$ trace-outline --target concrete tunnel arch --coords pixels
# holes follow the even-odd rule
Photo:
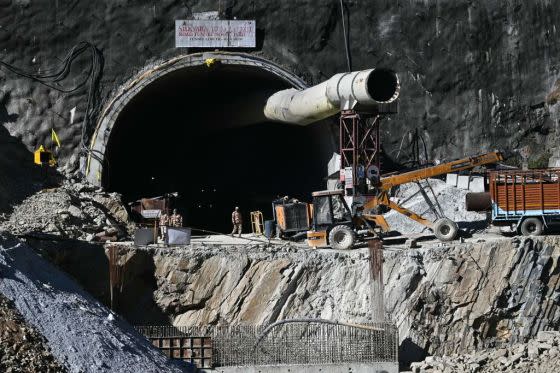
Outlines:
[[[131,112],[143,110],[146,117],[146,108],[166,94],[162,89],[167,88],[173,92],[182,87],[194,90],[211,85],[215,93],[236,84],[262,86],[263,93],[270,94],[280,89],[290,88],[303,89],[308,85],[295,74],[272,62],[251,54],[224,52],[210,52],[178,56],[162,62],[149,65],[120,87],[105,106],[102,111],[93,134],[90,147],[103,162],[88,157],[82,162],[87,179],[92,183],[123,194],[128,201],[141,196],[135,196],[125,189],[129,185],[139,185],[143,183],[128,174],[127,183],[115,181],[126,168],[118,163],[132,151],[143,152],[150,151],[149,141],[135,149],[123,139],[136,136],[136,143],[140,143],[136,132],[144,131],[146,139],[150,137],[150,132],[136,123],[142,116],[130,120]],[[329,131],[280,124],[269,123],[262,113],[266,96],[259,93],[257,97],[240,97],[242,102],[247,101],[247,108],[237,111],[223,101],[212,112],[228,112],[227,118],[233,118],[229,124],[219,120],[212,123],[191,123],[175,125],[154,122],[153,131],[159,131],[163,125],[170,133],[169,138],[173,139],[175,131],[191,131],[188,137],[211,138],[210,143],[231,137],[240,141],[260,136],[259,142],[268,141],[272,152],[262,157],[273,156],[269,171],[258,170],[259,177],[265,177],[271,183],[276,183],[283,178],[290,179],[288,168],[297,166],[293,162],[298,159],[307,164],[297,177],[309,186],[301,188],[302,194],[296,197],[303,198],[313,190],[323,188],[327,157],[333,149],[323,150],[320,163],[316,153],[321,153],[320,147],[330,147]],[[212,97],[190,97],[184,102],[185,110],[198,111],[196,105],[205,105]],[[145,196],[156,195],[163,190],[149,190],[139,188],[139,193]],[[239,99],[233,90],[226,90],[227,100]],[[208,83],[207,76],[219,75],[218,81]],[[204,127],[215,130],[213,135],[201,133]],[[206,63],[210,58],[218,62],[208,68]],[[228,157],[224,154],[225,167],[235,167],[235,163],[227,165]],[[241,116],[249,118],[246,123],[238,124]],[[264,203],[250,207],[269,209]],[[232,197],[231,204],[245,203]],[[255,180],[244,180],[250,188]],[[213,225],[215,229],[225,229],[225,225]],[[188,172],[177,165],[177,172]],[[280,163],[286,158],[285,171]],[[246,158],[242,167],[250,167]],[[177,191],[174,184],[168,192]],[[177,101],[175,106],[183,106],[182,102]],[[310,172],[308,180],[303,172]],[[284,190],[278,190],[278,194],[282,194]],[[200,157],[201,164],[205,156]],[[255,141],[248,146],[255,146]],[[277,155],[286,152],[285,156]]]

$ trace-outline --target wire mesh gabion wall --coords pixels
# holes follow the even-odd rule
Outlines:
[[[332,324],[303,322],[283,324],[267,330],[266,326],[216,326],[194,327],[146,326],[136,328],[149,339],[183,337],[212,338],[212,363],[213,367],[235,366],[305,364],[375,363],[380,362],[397,362],[398,337],[396,326],[387,323],[367,324],[359,327],[340,324]]]

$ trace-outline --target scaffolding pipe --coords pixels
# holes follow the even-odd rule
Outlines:
[[[299,90],[292,88],[277,92],[268,98],[264,111],[265,116],[270,120],[301,125],[306,125],[321,120],[345,110],[369,109],[370,111],[380,104],[388,104],[394,102],[399,97],[400,85],[397,74],[393,70],[379,68],[347,73],[337,74],[325,82],[303,90]]]

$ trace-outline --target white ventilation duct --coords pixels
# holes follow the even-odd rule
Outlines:
[[[396,73],[387,69],[372,69],[355,72],[338,74],[318,85],[303,90],[289,89],[277,92],[268,99],[264,111],[265,116],[271,120],[302,125],[306,125],[334,115],[340,111],[361,108],[368,108],[372,111],[377,105],[392,103],[398,98],[400,91],[400,83]]]

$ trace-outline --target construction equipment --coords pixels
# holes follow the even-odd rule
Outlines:
[[[307,234],[307,243],[313,247],[322,247],[329,246],[336,249],[351,249],[358,240],[377,235],[376,228],[383,232],[388,232],[390,228],[384,217],[379,212],[383,206],[392,209],[414,220],[432,230],[437,238],[443,241],[448,241],[454,239],[459,231],[455,222],[447,218],[436,208],[437,200],[432,192],[435,201],[431,201],[423,186],[419,185],[420,191],[430,206],[438,219],[433,222],[403,207],[390,199],[390,191],[393,187],[412,182],[420,182],[428,178],[465,170],[497,162],[503,159],[500,153],[494,152],[475,157],[466,158],[434,166],[382,178],[377,185],[377,194],[362,204],[351,198],[344,198],[344,190],[313,192],[313,206],[314,216],[312,228]],[[347,200],[354,200],[355,204],[351,206],[347,205]]]
[[[313,193],[313,204],[308,207],[300,207],[301,211],[308,211],[308,216],[314,215],[312,224],[296,224],[291,226],[293,236],[297,237],[306,225],[312,225],[307,235],[309,245],[316,247],[327,246],[342,249],[351,248],[358,237],[365,237],[377,234],[376,229],[386,232],[390,229],[380,212],[384,208],[392,209],[420,223],[433,231],[437,238],[446,241],[454,239],[459,231],[457,225],[445,217],[430,186],[424,187],[420,184],[428,178],[460,171],[496,162],[502,159],[501,154],[494,152],[381,178],[380,170],[380,123],[383,115],[397,112],[400,85],[397,73],[387,69],[372,69],[357,72],[338,74],[325,82],[301,91],[290,89],[278,92],[269,98],[264,109],[265,116],[272,120],[303,125],[308,124],[340,112],[340,182],[343,186],[342,190]],[[389,195],[391,188],[410,182],[417,183],[423,196],[437,218],[434,223],[392,201]],[[280,227],[280,237],[288,228],[282,220],[288,216],[297,219],[297,214],[288,214],[283,206],[274,206],[276,224]],[[429,191],[435,201],[430,200]]]
[[[41,145],[34,153],[34,163],[38,165],[43,166],[55,167],[57,164],[57,162],[55,158],[53,153],[50,151],[45,149],[43,145]]]
[[[268,98],[264,111],[265,116],[271,120],[293,124],[306,125],[331,116],[341,111],[352,110],[368,113],[391,113],[396,112],[396,101],[400,93],[400,85],[398,77],[392,70],[378,68],[362,71],[337,74],[328,80],[322,83],[304,90],[288,89],[276,93]]]
[[[287,196],[273,201],[272,206],[273,218],[276,228],[276,234],[277,238],[292,239],[292,240],[304,237],[306,232],[311,228],[311,223],[313,212],[313,205],[293,199],[289,199]]]
[[[526,171],[518,170],[498,170],[489,172],[489,192],[483,193],[469,193],[466,197],[467,210],[482,212],[491,211],[492,224],[496,226],[511,226],[512,230],[524,235],[539,235],[544,233],[552,224],[560,222],[560,169],[556,168],[540,169]]]

